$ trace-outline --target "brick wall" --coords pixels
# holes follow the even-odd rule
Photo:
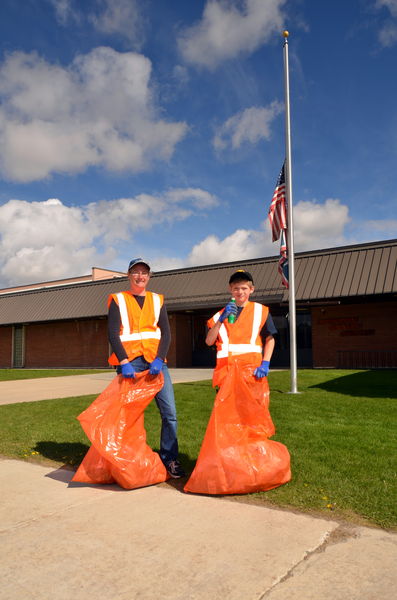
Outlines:
[[[89,319],[91,320],[61,321],[50,323],[28,324],[25,329],[25,368],[50,367],[108,367],[108,360],[107,319]]]
[[[373,360],[378,356],[380,360],[390,362],[378,366],[397,366],[389,363],[397,360],[397,301],[390,302],[312,307],[313,367],[361,367],[372,366],[367,364],[342,364],[350,356],[356,357],[355,360],[363,360],[363,352]],[[108,367],[107,319],[86,319],[86,320],[31,324],[25,325],[25,368],[52,367]],[[191,314],[170,314],[171,344],[168,356],[168,366],[173,367],[189,367],[192,363],[192,337]],[[11,368],[12,326],[0,327],[0,368]]]
[[[11,368],[12,364],[12,326],[2,326],[0,329],[0,368]]]
[[[107,367],[109,351],[107,335],[107,319],[88,319],[72,321],[60,321],[49,323],[34,323],[25,325],[25,368],[88,367]],[[183,314],[170,315],[171,343],[168,355],[168,367],[189,367],[192,363],[191,316]],[[12,326],[0,328],[0,368],[10,368],[12,361]]]
[[[397,360],[397,302],[381,302],[375,303],[329,306],[312,308],[313,367],[367,367],[371,364],[357,364],[357,360],[366,362],[370,356],[374,366],[397,366],[393,364],[383,364],[383,363]]]

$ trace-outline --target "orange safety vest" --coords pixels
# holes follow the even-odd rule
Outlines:
[[[142,309],[140,307],[137,301],[131,293],[126,291],[115,294],[111,294],[108,299],[108,308],[113,299],[119,307],[121,319],[120,339],[130,361],[139,356],[144,356],[145,360],[151,362],[156,358],[161,334],[158,322],[160,311],[164,301],[163,295],[147,291]],[[108,359],[109,364],[118,366],[119,362],[114,352]]]
[[[213,387],[220,385],[227,372],[230,357],[238,358],[239,363],[258,366],[262,363],[263,345],[260,333],[262,328],[266,322],[269,311],[268,307],[258,303],[249,301],[244,307],[237,320],[234,324],[230,324],[227,319],[221,324],[216,342],[217,354],[217,358],[216,365],[213,376]],[[218,311],[207,323],[209,328],[212,328],[218,320],[223,311]]]

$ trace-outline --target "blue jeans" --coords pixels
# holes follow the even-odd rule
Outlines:
[[[164,464],[172,460],[176,460],[178,456],[177,425],[177,419],[174,394],[172,383],[167,366],[164,362],[162,369],[164,380],[164,384],[162,388],[155,397],[155,400],[161,416],[162,423],[160,445],[160,457]],[[129,362],[138,373],[149,369],[150,363],[145,360],[142,355]],[[121,368],[117,366],[117,373],[121,374]]]

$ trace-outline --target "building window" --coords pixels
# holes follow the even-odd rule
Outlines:
[[[312,366],[312,337],[311,316],[309,312],[301,311],[296,311],[296,332],[297,354],[297,364],[301,367],[308,367]],[[290,360],[289,333],[289,324],[287,316],[282,315],[272,314],[273,319],[278,332],[276,339],[276,345],[274,354],[272,360],[273,367],[284,367],[289,366]]]
[[[13,368],[20,368],[24,366],[24,325],[15,325],[13,328],[13,357],[12,364]]]

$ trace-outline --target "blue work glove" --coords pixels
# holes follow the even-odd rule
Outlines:
[[[263,360],[260,366],[255,369],[253,374],[256,378],[260,379],[267,376],[268,374],[270,365],[270,361],[267,361]]]
[[[229,302],[224,309],[222,313],[219,318],[219,321],[222,323],[228,318],[230,314],[232,314],[236,315],[237,313],[237,307],[235,303],[233,302]]]
[[[121,365],[121,373],[124,378],[134,378],[136,373],[136,372],[133,366],[129,363],[126,363]]]
[[[149,369],[149,373],[152,375],[157,375],[161,372],[164,362],[162,358],[156,357],[152,363],[150,365]]]

